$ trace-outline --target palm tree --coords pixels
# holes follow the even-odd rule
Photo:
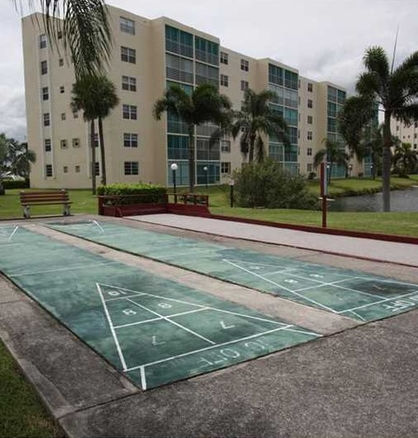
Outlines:
[[[13,139],[10,139],[9,146],[8,157],[9,165],[9,169],[12,174],[28,179],[30,172],[30,165],[36,162],[36,155],[34,151],[28,149],[28,143],[21,143]]]
[[[178,85],[170,86],[165,92],[162,98],[158,99],[155,104],[153,112],[156,120],[160,120],[163,112],[170,112],[178,117],[186,124],[189,137],[189,143],[188,147],[189,157],[189,188],[192,193],[194,189],[195,177],[195,127],[208,122],[211,122],[221,127],[227,126],[229,122],[231,104],[228,97],[219,93],[218,89],[210,84],[202,84],[195,88],[190,95]]]
[[[107,182],[106,171],[105,148],[103,129],[103,119],[109,115],[111,110],[117,106],[119,102],[119,99],[116,94],[116,87],[106,76],[102,75],[96,78],[95,87],[95,93],[97,97],[97,111],[96,116],[98,120],[98,126],[100,145],[102,178],[101,179],[101,184],[105,186]]]
[[[381,168],[382,161],[383,141],[383,125],[376,127],[372,127],[366,132],[363,140],[361,140],[360,146],[364,152],[362,159],[368,156],[371,158],[371,170],[373,181],[376,177],[376,176]]]
[[[76,78],[89,74],[96,74],[102,71],[103,67],[108,62],[111,46],[111,29],[105,0],[11,0],[19,6],[23,15],[24,11],[23,3],[27,4],[32,11],[38,4],[43,12],[43,25],[47,34],[52,42],[57,45],[58,38],[62,35],[64,49],[68,50],[74,65]],[[64,20],[58,20],[61,16]]]
[[[0,136],[0,195],[4,195],[5,191],[3,185],[3,176],[4,174],[7,170],[7,166],[8,144],[8,139],[4,133],[1,133]]]
[[[322,162],[326,161],[329,167],[327,177],[329,184],[331,181],[332,170],[334,165],[341,165],[347,167],[347,163],[349,159],[349,156],[338,142],[327,139],[323,139],[323,143],[325,147],[317,152],[314,157],[314,167],[317,168]]]
[[[383,211],[390,211],[390,184],[392,136],[390,123],[392,117],[396,117],[404,122],[409,123],[414,119],[418,119],[418,105],[417,101],[418,95],[418,51],[414,52],[395,69],[391,67],[388,57],[383,48],[379,47],[371,47],[366,52],[364,58],[364,65],[367,71],[360,75],[356,85],[356,89],[359,95],[354,102],[352,100],[352,118],[357,120],[356,126],[359,130],[367,121],[364,108],[371,112],[373,106],[377,103],[384,112],[382,163],[383,197]]]
[[[398,173],[399,177],[407,177],[408,173],[414,172],[417,166],[418,160],[416,151],[413,151],[410,143],[401,143],[400,145],[396,146],[393,157],[393,164],[397,173]]]
[[[257,93],[250,89],[246,89],[244,96],[244,101],[241,110],[234,112],[234,120],[229,130],[234,139],[240,136],[240,143],[241,153],[248,158],[249,163],[253,162],[255,153],[257,162],[263,161],[265,154],[264,142],[263,138],[267,135],[282,139],[285,144],[289,145],[287,134],[287,125],[280,113],[276,112],[269,103],[277,96],[275,92],[268,90],[264,90],[257,94]]]

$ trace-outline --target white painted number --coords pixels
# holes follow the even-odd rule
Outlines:
[[[228,326],[224,321],[220,321],[220,325],[221,325],[223,329],[227,330],[228,329],[234,328],[236,326],[234,325],[230,325]]]
[[[285,279],[284,281],[287,283],[294,284],[298,283],[298,281],[291,279]]]
[[[172,305],[167,303],[159,303],[158,306],[165,309],[168,309],[172,307]]]
[[[138,313],[131,309],[124,309],[123,312],[126,316],[132,316],[137,314]]]
[[[162,342],[158,342],[156,336],[154,336],[156,335],[152,336],[152,344],[155,346],[161,345],[166,343],[164,341]]]

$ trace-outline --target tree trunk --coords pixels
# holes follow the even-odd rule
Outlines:
[[[5,190],[3,186],[3,182],[1,176],[0,179],[0,195],[5,195]]]
[[[190,125],[188,130],[189,132],[189,188],[191,193],[195,192],[194,191],[195,177],[195,142],[194,129],[194,125]]]
[[[251,163],[253,162],[254,158],[254,153],[255,141],[256,137],[252,135],[250,137],[249,151],[248,162]]]
[[[383,202],[383,212],[390,212],[390,184],[391,160],[391,149],[392,141],[390,125],[391,117],[391,111],[385,111],[383,133],[383,139],[382,166],[382,180]]]
[[[105,148],[104,142],[103,127],[103,122],[101,117],[98,118],[99,132],[100,145],[101,159],[101,176],[102,174],[101,180],[101,184],[105,186],[107,182],[106,171]]]
[[[96,167],[95,163],[96,163],[95,142],[95,129],[94,120],[92,120],[91,123],[91,139],[90,137],[91,145],[91,170],[92,176],[91,174],[92,180],[92,192],[94,196],[96,193]]]

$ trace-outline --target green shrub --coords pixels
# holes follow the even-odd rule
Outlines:
[[[117,195],[123,197],[119,199],[119,204],[129,205],[127,204],[150,203],[156,203],[165,202],[165,197],[167,190],[166,188],[158,185],[140,183],[138,184],[112,184],[104,186],[99,186],[97,190],[98,195]],[[108,201],[108,203],[112,203],[112,201]],[[137,195],[139,196],[132,196]]]
[[[29,180],[3,180],[2,183],[4,189],[22,189],[29,188]]]
[[[284,169],[278,162],[271,160],[267,160],[262,163],[249,164],[242,167],[242,169],[235,171],[234,175],[237,203],[240,207],[251,207],[309,209],[317,207],[318,203],[316,197],[308,191],[306,180],[301,175],[292,175]]]

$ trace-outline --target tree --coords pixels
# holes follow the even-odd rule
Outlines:
[[[349,159],[348,155],[343,148],[338,142],[327,139],[323,139],[323,143],[325,147],[317,152],[314,157],[314,167],[317,168],[325,159],[329,167],[327,175],[328,183],[332,182],[331,181],[332,170],[334,165],[342,165],[346,167]]]
[[[118,99],[115,93],[115,88],[111,81],[103,75],[88,75],[78,78],[72,89],[72,101],[71,105],[74,112],[82,109],[85,122],[90,122],[90,140],[92,155],[91,171],[92,173],[92,193],[96,194],[96,158],[95,145],[96,141],[95,136],[95,119],[99,118],[99,129],[101,137],[100,142],[102,151],[101,155],[102,163],[102,175],[104,175],[104,185],[106,182],[106,173],[103,131],[102,123],[101,119],[105,118],[113,107],[117,105]]]
[[[64,48],[71,57],[74,67],[76,78],[101,72],[109,57],[111,46],[111,29],[106,5],[104,0],[12,0],[15,4],[20,6],[24,14],[23,2],[27,4],[32,11],[38,4],[43,12],[43,26],[53,45],[58,46],[57,41],[62,36]],[[58,20],[61,16],[64,20]]]
[[[371,159],[371,169],[372,177],[374,180],[381,169],[382,162],[383,140],[383,125],[382,125],[378,127],[372,127],[365,133],[365,137],[361,141],[360,146],[364,152],[362,158],[369,156]]]
[[[29,178],[30,170],[30,165],[36,162],[36,155],[34,151],[28,149],[27,143],[21,143],[11,138],[9,142],[8,161],[8,166],[11,173],[21,177],[27,179]]]
[[[175,85],[169,87],[165,92],[162,98],[158,99],[155,103],[153,113],[156,120],[160,120],[164,112],[171,113],[178,117],[186,124],[189,138],[188,150],[189,172],[189,183],[190,191],[193,192],[195,180],[195,127],[208,122],[211,122],[221,127],[227,126],[230,122],[230,115],[231,103],[227,97],[219,93],[217,88],[209,84],[203,84],[194,89],[190,95],[179,86]]]
[[[7,160],[8,144],[8,140],[5,134],[1,132],[0,137],[0,195],[4,195],[3,179],[5,174],[7,170]]]
[[[396,146],[393,157],[394,172],[398,173],[399,177],[407,177],[408,173],[412,173],[416,170],[418,161],[417,152],[413,151],[410,143],[402,143]]]
[[[252,89],[247,89],[244,94],[244,102],[240,111],[234,111],[233,116],[234,120],[229,130],[234,139],[240,136],[240,143],[241,153],[248,158],[249,163],[253,162],[255,154],[257,163],[263,161],[265,154],[264,142],[263,138],[267,135],[281,139],[287,146],[289,143],[287,133],[287,125],[281,114],[273,109],[269,102],[278,96],[272,91],[268,90],[264,90],[257,94]]]
[[[414,119],[418,119],[418,50],[406,59],[395,69],[391,67],[386,53],[382,47],[371,47],[366,52],[363,60],[366,71],[360,75],[356,85],[356,89],[359,95],[351,103],[350,118],[355,121],[353,129],[357,131],[357,137],[361,137],[359,131],[368,121],[366,116],[367,112],[371,113],[376,103],[384,113],[382,162],[383,211],[390,211],[390,176],[392,163],[391,156],[392,138],[390,122],[392,117],[396,117],[406,123],[410,123]]]

